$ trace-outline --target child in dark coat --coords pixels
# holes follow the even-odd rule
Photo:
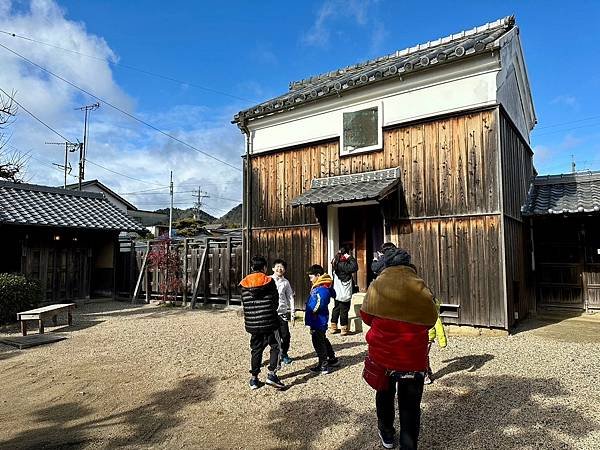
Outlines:
[[[250,372],[252,376],[249,382],[250,389],[257,389],[259,385],[258,377],[262,360],[262,354],[266,347],[270,345],[270,358],[266,383],[279,389],[286,387],[275,374],[280,365],[281,351],[281,341],[279,333],[279,318],[277,312],[279,301],[279,294],[274,280],[266,274],[267,262],[264,257],[256,256],[251,259],[252,272],[243,279],[240,283],[245,326],[246,331],[250,334],[251,362]]]

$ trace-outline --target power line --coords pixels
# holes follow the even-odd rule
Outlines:
[[[83,53],[75,50],[62,47],[56,45],[13,33],[2,30],[0,32],[9,36],[25,40],[75,54],[86,57],[105,62],[112,65],[135,71],[176,83],[185,86],[195,87],[206,91],[225,96],[246,102],[258,102],[255,100],[250,100],[231,94],[211,88],[184,81],[168,76],[116,62],[103,58]]]
[[[1,91],[13,101],[21,108],[25,111],[32,117],[44,126],[54,133],[59,136],[65,141],[72,144],[72,142],[60,133],[40,119],[30,111],[26,108],[13,97],[1,88],[0,87],[0,91]]]
[[[170,134],[135,116],[129,113],[107,101],[99,97],[85,89],[78,86],[72,82],[32,61],[24,56],[0,43],[0,47],[1,47],[43,71],[59,79],[73,87],[118,111],[134,120],[139,122],[177,142],[193,150],[221,163],[241,172],[241,168],[240,168],[197,148],[186,142]]]
[[[0,87],[0,91],[1,91],[15,102],[18,106],[24,110],[40,123],[54,133],[59,136],[67,142],[73,144],[72,142],[56,130],[47,124],[32,113],[20,103],[7,93]],[[103,169],[121,176],[137,181],[147,184],[162,186],[161,184],[141,180],[105,167],[88,159],[87,162],[88,162]]]
[[[113,170],[87,159],[86,161],[91,164],[105,170],[124,177],[128,178],[132,180],[141,182],[146,184],[150,184],[158,186],[163,186],[157,183],[151,182],[150,182],[135,178],[130,176]]]

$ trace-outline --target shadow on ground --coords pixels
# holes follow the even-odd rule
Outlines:
[[[102,411],[95,411],[81,403],[71,402],[53,405],[33,413],[30,420],[31,428],[0,444],[0,449],[59,448],[76,448],[92,442],[102,442],[104,448],[130,447],[136,445],[148,446],[161,445],[164,441],[181,422],[178,412],[186,406],[207,401],[213,398],[217,381],[213,378],[200,376],[180,380],[175,387],[155,393],[142,405],[120,412],[114,412],[104,416]],[[115,430],[115,426],[126,431]]]
[[[486,363],[492,360],[494,356],[490,354],[484,354],[480,355],[472,355],[464,356],[442,361],[442,363],[449,363],[440,370],[434,373],[435,379],[438,379],[456,372],[462,371],[473,372],[481,368]]]
[[[577,440],[599,430],[598,424],[585,416],[577,409],[567,405],[569,393],[556,379],[535,379],[511,376],[496,376],[478,377],[464,373],[440,382],[442,389],[432,390],[426,387],[422,405],[423,409],[419,447],[425,449],[518,449],[533,448],[556,449],[572,449],[577,448],[569,443],[569,438]],[[353,416],[357,433],[340,444],[339,449],[360,449],[379,448],[375,416],[374,399],[372,413]]]

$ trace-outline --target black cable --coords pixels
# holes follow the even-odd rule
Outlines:
[[[105,170],[124,177],[137,181],[147,184],[150,184],[158,186],[164,186],[157,183],[151,182],[146,181],[129,176],[119,172],[113,170],[87,159],[86,162],[90,163]]]
[[[0,33],[32,42],[44,45],[82,56],[105,62],[112,65],[143,73],[147,75],[156,77],[182,85],[194,87],[210,92],[251,103],[258,103],[258,101],[243,98],[224,92],[174,78],[124,64],[108,60],[108,59],[86,54],[75,50],[69,49],[31,38],[6,31],[0,30]]]
[[[195,151],[241,172],[242,169],[216,157],[191,145],[186,142],[179,139],[172,135],[129,113],[103,99],[80,87],[68,80],[41,66],[22,55],[14,51],[0,43],[0,47],[1,47],[43,71],[59,79],[82,92],[118,111],[134,120],[139,122],[177,142]]]
[[[70,140],[65,137],[60,133],[40,119],[21,104],[13,97],[1,88],[0,89],[0,90],[21,108],[25,111],[32,117],[44,126],[54,133],[59,136],[65,141],[71,144],[73,144]]]

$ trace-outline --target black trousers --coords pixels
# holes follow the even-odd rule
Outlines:
[[[350,309],[351,301],[344,302],[336,300],[334,302],[334,307],[332,310],[331,323],[337,323],[339,318],[340,326],[348,326],[348,314]]]
[[[270,371],[275,371],[279,368],[280,360],[280,345],[279,330],[268,333],[261,333],[251,334],[250,340],[251,356],[251,368],[250,372],[253,376],[257,376],[260,372],[263,352],[268,344],[270,347],[270,355],[268,369]]]
[[[289,322],[285,320],[279,315],[279,332],[281,340],[281,350],[282,356],[287,355],[290,347],[291,336],[289,326]]]
[[[378,426],[381,431],[387,433],[394,433],[395,408],[396,390],[398,394],[397,397],[400,422],[400,449],[405,450],[416,450],[420,428],[420,405],[423,392],[423,388],[424,376],[418,372],[413,379],[407,379],[390,377],[390,390],[377,392],[376,397],[376,406],[378,421]]]
[[[335,354],[330,342],[326,336],[325,330],[321,330],[311,329],[311,334],[313,346],[318,357],[320,366],[325,368],[328,364],[328,359],[332,359],[335,358]]]

